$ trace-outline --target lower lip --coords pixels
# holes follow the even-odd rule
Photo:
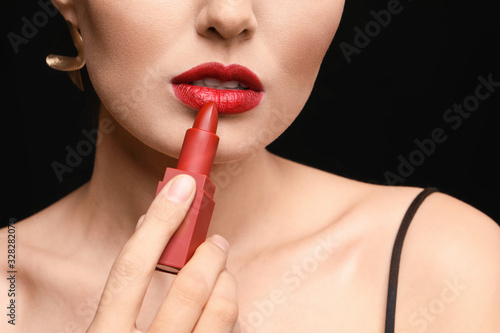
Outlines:
[[[199,109],[208,102],[212,101],[216,103],[218,110],[220,114],[237,114],[249,111],[258,106],[263,98],[263,92],[259,92],[250,89],[244,90],[227,90],[196,86],[182,83],[184,84],[174,84],[172,85],[175,96],[181,100],[185,104],[195,109]]]

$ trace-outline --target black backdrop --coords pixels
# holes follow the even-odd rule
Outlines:
[[[476,88],[483,81],[500,82],[499,60],[500,8],[498,2],[489,0],[463,1],[395,1],[347,0],[344,15],[336,37],[326,57],[310,100],[296,121],[269,149],[278,154],[302,163],[358,180],[380,184],[392,183],[411,186],[433,186],[480,209],[498,222],[500,218],[500,163],[498,158],[500,143],[499,124],[500,91],[494,92],[478,101]],[[76,147],[87,117],[83,111],[83,97],[72,85],[66,75],[49,69],[44,62],[45,56],[56,51],[71,53],[71,43],[62,17],[44,9],[48,0],[20,0],[2,6],[2,53],[1,57],[2,111],[2,196],[0,224],[5,225],[11,219],[20,220],[45,207],[85,182],[90,175],[93,161],[91,156],[84,158],[77,168],[60,182],[51,167],[52,161],[64,161],[67,146]],[[463,116],[448,110],[464,103]],[[25,26],[27,22],[36,23],[31,30]],[[438,142],[430,143],[433,131]],[[489,91],[482,87],[479,91],[483,96]],[[68,50],[61,50],[61,45],[68,45]],[[394,13],[386,16],[388,7]],[[500,90],[493,84],[490,89]]]

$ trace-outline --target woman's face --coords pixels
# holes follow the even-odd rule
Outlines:
[[[172,79],[201,64],[216,62],[226,65],[237,64],[246,67],[258,76],[263,85],[262,98],[256,107],[246,112],[220,116],[218,134],[221,139],[215,163],[229,162],[243,159],[257,149],[265,147],[282,133],[300,112],[309,96],[321,63],[339,24],[344,4],[343,0],[125,0],[118,1],[100,0],[73,0],[75,5],[57,5],[61,12],[79,28],[83,37],[86,63],[91,80],[107,112],[130,134],[141,142],[164,154],[177,157],[187,128],[192,126],[197,109],[187,105],[177,97],[173,88]]]

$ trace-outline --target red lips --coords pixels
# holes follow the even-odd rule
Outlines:
[[[262,84],[257,75],[245,67],[235,64],[227,66],[215,62],[211,62],[195,67],[188,71],[172,79],[172,85],[174,93],[181,101],[192,108],[199,109],[208,102],[212,101],[216,103],[220,114],[234,114],[246,112],[258,106],[264,96]],[[212,78],[223,82],[236,81],[249,88],[244,90],[236,89],[219,89],[192,85],[195,81],[204,80],[202,79]]]

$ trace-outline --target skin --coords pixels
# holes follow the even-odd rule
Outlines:
[[[62,15],[81,30],[89,74],[102,102],[99,119],[113,129],[101,133],[92,180],[48,208],[16,225],[18,264],[17,326],[1,322],[3,332],[63,331],[68,332],[298,332],[383,332],[389,263],[395,236],[406,209],[421,189],[370,185],[316,170],[269,154],[264,148],[290,125],[308,98],[322,60],[339,23],[343,5],[342,1],[268,1],[264,0],[152,1],[54,0]],[[500,332],[500,232],[498,226],[480,211],[439,192],[429,197],[420,208],[407,235],[401,261],[396,318],[397,332]],[[154,271],[155,263],[192,200],[192,188],[186,187],[183,195],[179,187],[169,184],[155,200],[153,194],[166,166],[174,166],[186,129],[192,125],[195,113],[175,98],[167,84],[172,77],[208,60],[247,66],[261,78],[266,94],[260,106],[242,115],[221,117],[218,131],[221,141],[212,175],[220,180],[215,199],[217,203],[207,240],[177,277]],[[6,249],[7,229],[0,232],[0,241]],[[8,281],[2,278],[1,289],[8,290]],[[2,293],[3,305],[9,301]]]

